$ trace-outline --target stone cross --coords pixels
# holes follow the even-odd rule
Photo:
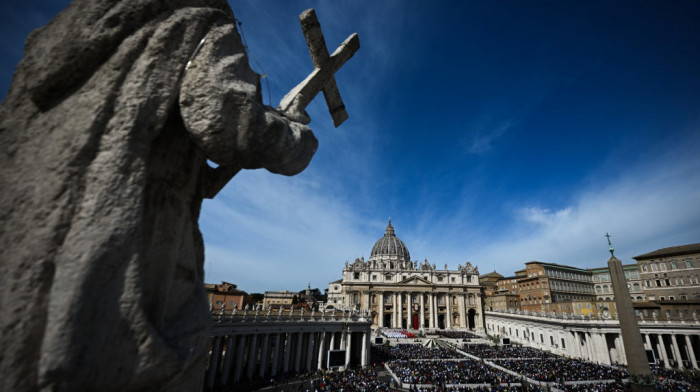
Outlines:
[[[315,69],[308,77],[283,97],[277,109],[283,111],[293,119],[306,124],[310,121],[304,110],[319,92],[323,91],[328,108],[336,128],[348,118],[346,110],[335,81],[334,75],[342,66],[348,60],[352,57],[359,48],[359,36],[355,33],[349,36],[336,50],[333,54],[329,55],[319,22],[313,9],[309,9],[300,14],[300,22]]]
[[[283,97],[277,109],[293,120],[308,125],[310,119],[305,109],[320,91],[323,91],[328,108],[336,128],[349,118],[337,87],[334,75],[346,61],[350,59],[360,47],[358,33],[352,34],[329,56],[319,22],[313,9],[309,9],[300,14],[300,20],[302,31],[305,36],[315,70],[310,75]],[[240,171],[241,167],[234,165],[218,167],[216,176],[211,183],[205,197],[212,198]]]

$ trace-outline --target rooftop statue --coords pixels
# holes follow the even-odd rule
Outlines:
[[[336,126],[346,118],[332,74],[360,47],[356,35],[329,57],[312,10],[301,15],[314,65],[314,72],[288,95],[278,110],[262,104],[259,76],[249,68],[247,55],[238,33],[233,12],[225,0],[76,0],[45,26],[32,32],[26,41],[24,57],[17,67],[9,93],[0,106],[0,211],[0,390],[7,391],[180,391],[201,391],[208,348],[207,330],[211,318],[203,287],[203,245],[197,222],[203,197],[213,197],[238,170],[262,168],[284,175],[296,175],[308,165],[318,146],[303,108],[323,89]],[[216,170],[208,165],[207,159],[219,165]]]

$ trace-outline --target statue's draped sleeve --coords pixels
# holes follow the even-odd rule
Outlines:
[[[250,169],[265,168],[271,172],[288,175],[297,174],[307,166],[316,151],[317,141],[310,129],[289,119],[269,106],[263,106],[259,77],[249,66],[247,54],[235,26],[234,20],[217,22],[207,34],[199,49],[192,58],[183,78],[180,94],[180,108],[185,127],[195,142],[204,152],[207,158],[220,165]]]

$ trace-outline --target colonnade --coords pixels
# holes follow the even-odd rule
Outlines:
[[[628,364],[620,332],[618,320],[579,320],[540,316],[530,316],[508,313],[486,312],[487,333],[492,336],[507,337],[514,342],[548,351],[557,354],[604,364]],[[689,369],[700,369],[698,362],[698,354],[700,354],[700,323],[693,324],[657,324],[653,326],[641,325],[641,333],[645,348],[653,351],[657,362],[668,368]]]
[[[335,367],[367,366],[369,359],[370,335],[370,323],[366,320],[321,321],[317,320],[289,320],[285,321],[273,320],[268,321],[258,319],[252,323],[248,320],[231,320],[215,325],[208,365],[205,377],[205,391],[224,390],[233,385],[257,379],[266,379],[326,368],[330,350],[345,350],[344,360],[336,358]]]

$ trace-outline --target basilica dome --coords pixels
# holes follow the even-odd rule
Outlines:
[[[375,243],[372,249],[370,257],[370,261],[394,261],[410,263],[410,255],[408,250],[403,241],[396,236],[390,219],[388,225],[386,228],[384,236]]]

